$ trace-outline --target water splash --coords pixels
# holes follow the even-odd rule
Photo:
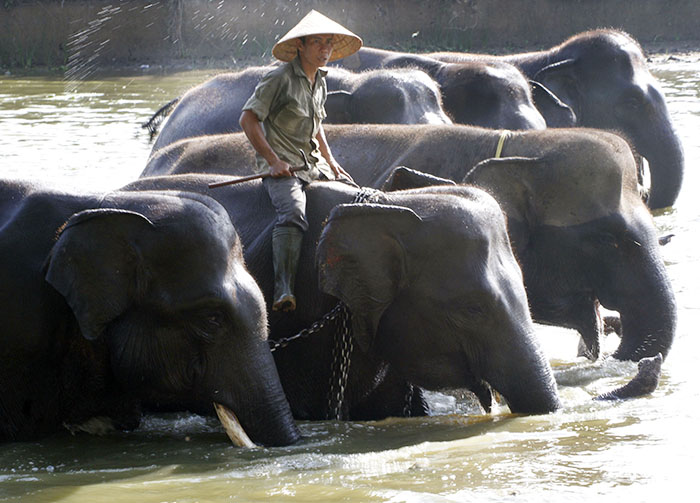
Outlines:
[[[87,28],[72,35],[69,39],[67,46],[69,53],[68,66],[64,76],[66,83],[66,89],[70,92],[76,92],[79,82],[87,79],[96,70],[110,39],[103,36],[103,27],[121,11],[121,7],[104,6],[98,13],[97,17],[89,22]]]
[[[307,8],[298,2],[265,2],[258,4],[229,0],[189,3],[183,0],[156,0],[145,5],[135,1],[126,0],[103,6],[87,24],[76,20],[82,27],[70,36],[67,44],[68,62],[64,77],[67,92],[75,92],[101,70],[126,63],[138,65],[141,70],[148,70],[150,61],[171,58],[174,63],[197,66],[217,61],[231,67],[239,67],[242,62],[270,57],[270,49],[286,30],[306,13]],[[153,43],[153,53],[145,53],[139,49],[131,49],[130,45],[138,38],[138,42],[148,44],[157,34],[160,29],[167,44]],[[140,64],[134,59],[141,57]]]

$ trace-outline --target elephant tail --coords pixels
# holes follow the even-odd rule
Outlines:
[[[141,125],[141,128],[149,130],[149,141],[152,142],[158,133],[159,127],[165,118],[169,115],[182,97],[177,97],[169,102],[154,113],[149,120]]]
[[[618,400],[638,397],[650,394],[657,388],[661,372],[661,365],[663,361],[663,357],[660,353],[655,356],[641,359],[638,363],[638,373],[632,380],[625,385],[609,392],[597,396],[594,400]]]

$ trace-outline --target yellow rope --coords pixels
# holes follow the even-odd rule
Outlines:
[[[505,140],[509,137],[511,133],[507,130],[503,130],[501,133],[497,146],[495,156],[495,158],[500,158]]]

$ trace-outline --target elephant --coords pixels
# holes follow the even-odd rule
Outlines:
[[[439,84],[444,109],[455,123],[473,125],[492,128],[520,129],[544,129],[546,125],[545,119],[535,105],[529,83],[521,72],[513,65],[500,61],[461,61],[457,63],[444,62],[414,54],[378,49],[364,46],[356,54],[333,63],[354,71],[362,71],[381,68],[398,70],[408,68],[418,68],[430,75]],[[559,101],[549,93],[541,93],[540,101],[554,103]],[[561,120],[563,124],[568,125],[565,117],[571,113],[568,108],[559,106]]]
[[[559,45],[543,51],[500,56],[453,53],[429,53],[424,55],[444,62],[473,61],[497,61],[510,63],[521,69],[528,78],[547,88],[574,111],[577,126],[614,130],[623,135],[638,153],[648,161],[651,183],[648,205],[652,210],[673,205],[681,189],[685,162],[682,144],[671,121],[662,88],[649,70],[641,46],[633,37],[621,31],[606,29],[589,31],[575,35]],[[549,125],[551,115],[537,102]]]
[[[327,115],[324,123],[406,123],[447,124],[452,123],[443,110],[438,86],[427,74],[418,70],[406,70],[400,73],[380,70],[357,74],[338,68],[329,68],[326,78],[329,91],[325,107]],[[152,153],[180,139],[207,134],[227,133],[241,130],[238,121],[244,104],[251,95],[260,79],[274,67],[268,66],[259,66],[232,73],[223,73],[193,88],[180,98],[172,101],[158,111],[144,127],[150,129],[152,138],[156,134],[159,122],[169,114],[168,120],[157,137],[152,149]]]
[[[355,202],[363,190],[334,180],[310,183],[306,189],[309,230],[305,233],[296,282],[297,309],[292,312],[270,312],[271,339],[284,340],[312,325],[340,301],[350,310],[353,347],[345,397],[329,405],[329,390],[336,381],[331,370],[335,332],[327,326],[306,338],[299,338],[273,352],[280,377],[295,418],[307,420],[326,419],[337,407],[340,419],[365,420],[425,413],[425,403],[409,393],[407,383],[426,389],[466,388],[475,392],[487,410],[491,403],[491,387],[499,392],[514,413],[548,413],[561,406],[551,371],[534,335],[522,278],[508,241],[503,214],[494,199],[473,187],[431,187],[387,194],[372,190],[366,203]],[[203,191],[225,206],[241,236],[246,262],[262,290],[269,307],[272,303],[273,283],[271,235],[276,215],[260,179],[213,189],[209,185],[229,178],[205,173],[144,178],[125,186],[123,190],[166,190]]]
[[[380,188],[397,166],[405,166],[450,180],[474,184],[490,192],[508,215],[508,231],[523,272],[534,321],[576,329],[584,339],[589,358],[597,358],[603,327],[599,306],[620,312],[622,330],[621,341],[613,356],[633,360],[668,353],[675,335],[676,313],[675,297],[661,255],[653,220],[639,193],[634,155],[625,140],[615,134],[593,129],[579,128],[505,132],[460,125],[433,126],[417,125],[328,125],[325,132],[335,157],[359,184]],[[242,134],[194,138],[174,144],[149,161],[141,176],[194,172],[247,174],[253,164],[254,151]]]
[[[301,438],[287,402],[267,343],[268,330],[263,295],[244,263],[239,237],[226,211],[213,199],[196,193],[150,192],[69,193],[53,190],[31,181],[7,180],[0,182],[0,304],[3,313],[0,382],[0,441],[29,441],[64,431],[88,430],[91,423],[124,430],[137,428],[143,411],[190,411],[203,414],[214,413],[213,403],[228,417],[237,417],[251,441],[268,446],[292,445]]]

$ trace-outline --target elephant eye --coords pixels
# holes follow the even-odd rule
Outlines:
[[[484,318],[486,312],[486,308],[479,303],[469,302],[463,302],[458,312],[453,315],[460,318],[467,323],[472,323],[477,320]]]
[[[207,324],[213,327],[220,328],[223,326],[223,316],[219,312],[214,312],[206,315],[205,320]]]
[[[484,316],[485,312],[485,310],[483,306],[478,304],[472,304],[465,307],[465,311],[469,316],[474,317],[479,317]]]
[[[194,316],[191,325],[194,333],[203,339],[209,342],[213,341],[216,334],[225,326],[225,319],[224,314],[218,311],[209,311],[201,312]]]
[[[638,108],[643,106],[645,99],[643,93],[640,89],[635,89],[630,92],[622,99],[621,104],[626,107],[634,108]]]
[[[460,329],[471,327],[484,321],[486,316],[486,308],[480,304],[472,302],[453,303],[454,309],[446,309],[445,317],[448,323],[453,327]]]

